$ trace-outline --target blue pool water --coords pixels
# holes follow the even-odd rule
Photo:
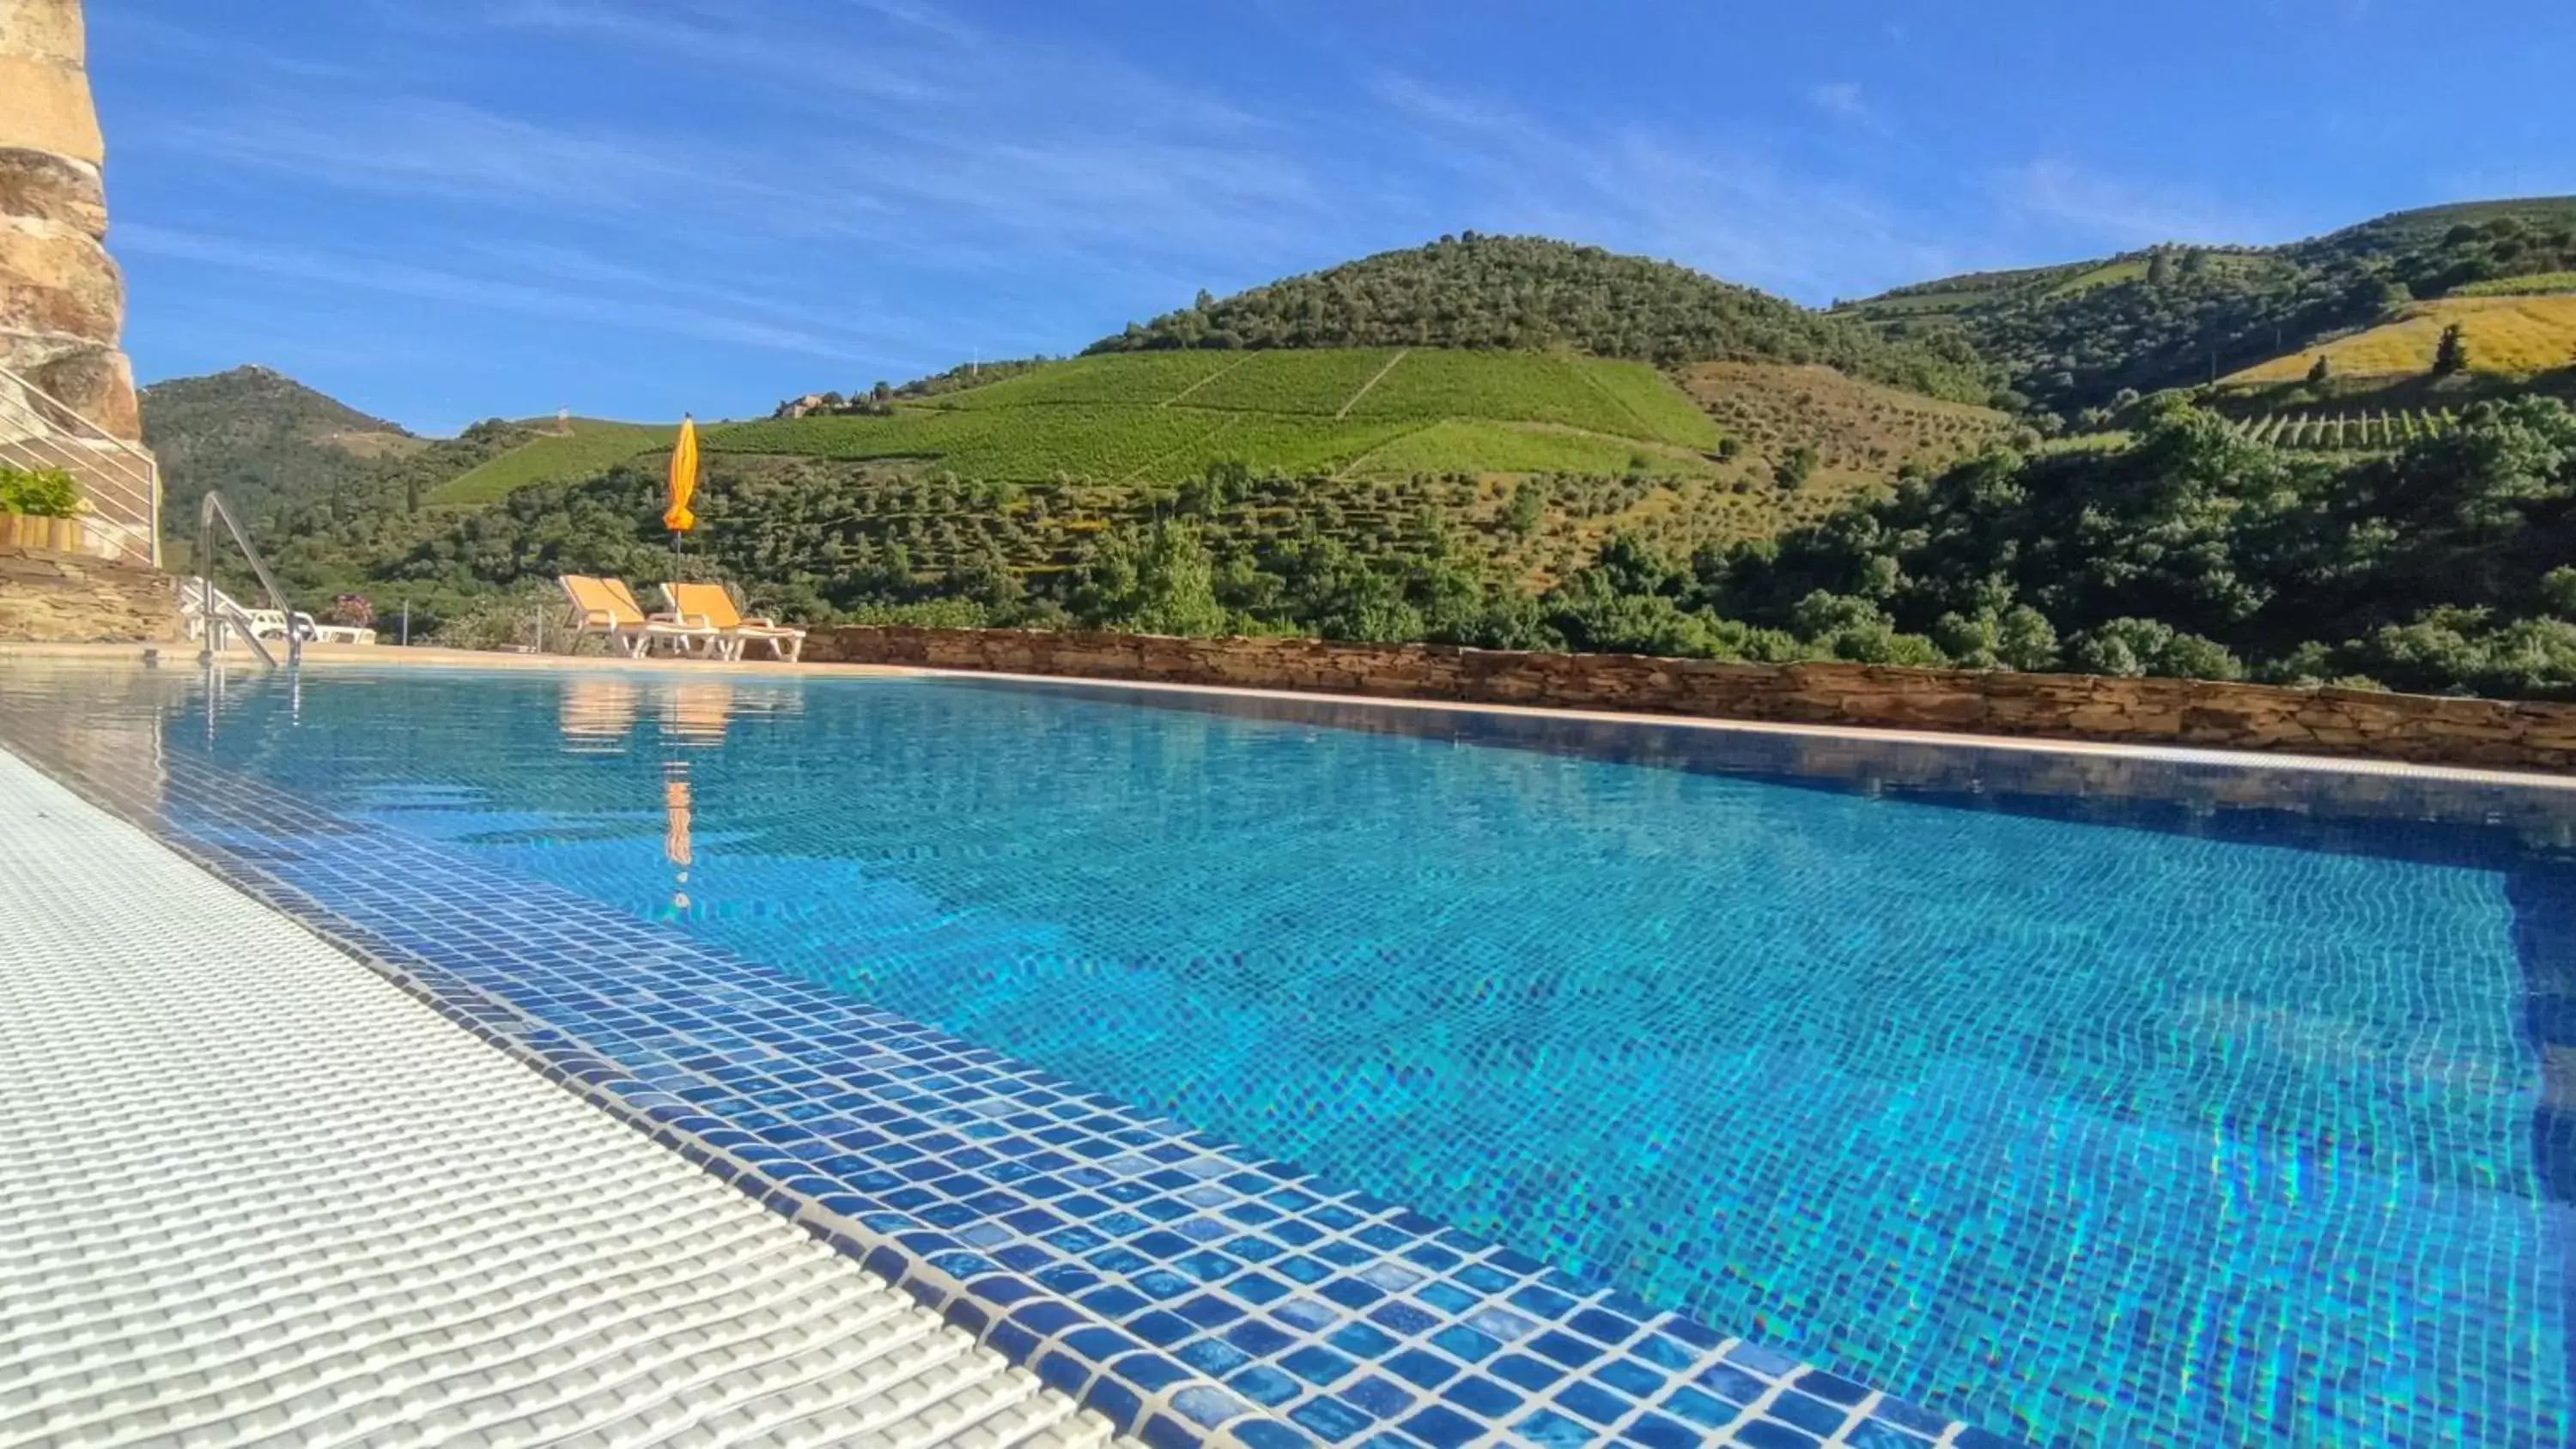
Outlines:
[[[2047,1445],[2563,1445],[2571,1414],[2568,1147],[2544,1100],[2543,1051],[2575,991],[2565,867],[2524,833],[2317,823],[2314,809],[2228,812],[1893,790],[1626,747],[1617,739],[1525,739],[1461,714],[1328,722],[1146,704],[1111,694],[918,680],[775,683],[423,673],[316,675],[171,706],[162,742],[342,815],[398,828],[952,1031],[963,1037],[1966,1420]]]

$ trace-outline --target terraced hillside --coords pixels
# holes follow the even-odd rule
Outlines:
[[[2576,366],[2576,295],[2463,297],[2410,305],[2380,325],[2242,370],[2224,380],[2237,385],[2295,381],[2308,375],[2316,357],[2324,356],[2332,374],[2362,377],[2419,374],[2431,370],[2442,334],[2449,325],[2459,325],[2468,348],[2468,372],[2523,374]]]
[[[2449,295],[2453,298],[2551,295],[2576,293],[2576,270],[2561,270],[2552,272],[2525,274],[2468,284],[2455,289]]]
[[[2202,384],[2389,319],[2390,310],[2415,302],[2483,295],[2512,278],[2551,276],[2576,266],[2576,197],[2470,203],[2396,213],[2316,238],[2273,247],[2167,245],[2097,260],[1936,280],[1835,307],[1835,317],[1872,326],[1891,342],[1931,347],[1946,341],[1965,345],[2004,373],[2012,387],[2073,420],[2087,408],[2115,406],[2123,393]]]
[[[587,418],[570,419],[568,432],[560,430],[553,420],[525,425],[543,429],[537,436],[431,489],[423,501],[432,506],[472,506],[490,503],[518,489],[536,484],[569,482],[597,475],[616,465],[670,447],[678,432],[675,425],[639,424]]]
[[[1713,417],[1756,470],[1773,476],[1803,450],[1809,460],[1803,482],[1784,502],[1789,522],[1807,522],[1909,466],[1931,473],[1978,451],[2010,429],[2011,419],[1993,409],[1944,401],[1856,379],[1827,368],[1753,363],[1710,363],[1685,370],[1680,379],[1685,392]]]
[[[1667,378],[1644,364],[1549,352],[1327,348],[1254,352],[1180,351],[1099,354],[1043,366],[1001,382],[894,408],[890,414],[777,419],[711,428],[705,438],[710,452],[921,464],[979,480],[1030,483],[1069,477],[1116,485],[1173,484],[1229,462],[1259,473],[1361,477],[1558,471],[1686,477],[1713,475],[1720,429]]]
[[[2451,410],[2348,408],[2277,412],[2256,415],[2237,422],[2237,435],[2246,441],[2284,449],[2335,452],[2388,452],[2420,439],[2439,435],[2457,425],[2458,414]]]
[[[1950,398],[1983,400],[1991,388],[1985,365],[1962,346],[1918,345],[1674,263],[1539,237],[1489,236],[1468,232],[1417,248],[1380,253],[1317,272],[1283,279],[1221,299],[1209,297],[1094,343],[1087,352],[1414,347],[1529,350],[1568,347],[1592,356],[1646,361],[1666,368],[1707,361],[1823,362],[1848,373]]]
[[[1169,351],[1091,355],[888,415],[788,419],[710,429],[711,518],[740,508],[829,520],[861,567],[898,566],[921,578],[995,568],[1029,581],[1072,570],[1099,535],[1178,510],[1200,516],[1213,548],[1255,548],[1308,531],[1367,557],[1447,546],[1490,562],[1498,574],[1540,588],[1587,562],[1612,533],[1629,533],[1671,557],[1820,520],[1912,463],[1930,471],[1976,450],[2008,425],[2004,415],[1851,378],[1825,366],[1705,363],[1673,379],[1644,366],[1563,355],[1388,348],[1262,352]],[[1197,480],[1222,463],[1244,463],[1247,476],[1219,491]]]

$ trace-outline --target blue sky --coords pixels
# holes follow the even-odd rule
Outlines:
[[[754,415],[799,392],[907,378],[977,356],[1060,353],[1187,300],[1459,230],[1547,233],[1675,259],[1815,305],[1957,270],[2069,259],[2170,239],[2285,241],[2402,207],[2487,195],[2576,192],[2562,106],[2576,14],[2563,0],[2485,0],[2468,12],[2425,0],[1937,0],[1771,4],[1619,0],[1055,0],[1051,4],[850,0],[89,0],[93,73],[109,138],[113,246],[132,279],[128,343],[146,380],[260,361],[421,431],[555,409],[633,418]]]

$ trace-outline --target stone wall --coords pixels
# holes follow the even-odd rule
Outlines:
[[[103,182],[104,144],[85,70],[86,48],[80,0],[0,0],[0,366],[17,372],[91,421],[123,439],[140,438],[140,423],[130,365],[118,346],[125,301],[122,276],[106,249],[107,211]]]
[[[173,579],[163,573],[79,555],[0,546],[0,641],[96,642],[175,641],[182,637]]]
[[[988,631],[851,626],[816,630],[804,654],[811,660],[1595,710],[2336,755],[2550,770],[2576,769],[2576,704],[2526,703],[2195,681],[1923,669],[1832,663],[1777,666],[1623,656],[1488,651],[1434,646],[1372,646],[1299,639],[1188,639],[1081,632]]]

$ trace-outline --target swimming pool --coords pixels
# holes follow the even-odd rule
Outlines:
[[[2576,898],[2563,854],[2576,802],[2513,791],[2452,822],[2370,805],[2385,779],[2187,768],[2078,798],[1994,752],[1925,750],[1851,760],[1736,733],[934,680],[721,681],[698,675],[316,671],[208,689],[170,673],[120,697],[173,775],[205,769],[331,819],[424,841],[485,871],[718,947],[1516,1250],[1526,1257],[2010,1437],[2047,1445],[2563,1444],[2569,1440],[2572,1145],[2547,1095],[2546,1049],[2576,1050]],[[95,674],[12,665],[0,685],[0,740],[80,773],[70,712]],[[309,823],[262,831],[279,871],[338,911],[365,904],[283,858],[330,842]],[[173,790],[171,825],[249,854],[241,821],[209,822]]]

